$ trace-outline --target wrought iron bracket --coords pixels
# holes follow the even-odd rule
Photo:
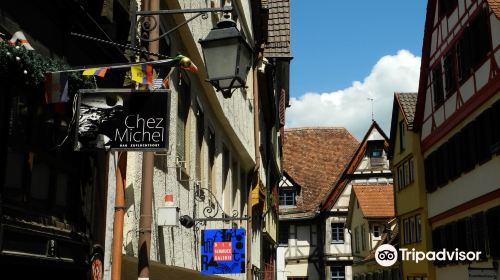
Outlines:
[[[131,43],[132,47],[135,47],[135,41],[137,29],[137,23],[141,23],[141,27],[144,32],[148,32],[153,30],[157,27],[158,23],[154,16],[158,15],[177,14],[196,14],[185,21],[181,23],[169,30],[160,35],[156,38],[146,38],[141,35],[138,40],[146,42],[157,41],[198,17],[203,15],[205,20],[207,18],[206,14],[220,12],[225,13],[229,13],[233,11],[233,8],[230,6],[224,6],[226,7],[214,8],[181,9],[164,10],[152,11],[134,11],[132,16],[131,23],[131,35],[132,41]]]
[[[207,222],[214,221],[230,222],[231,221],[246,221],[250,219],[250,217],[244,216],[239,216],[239,212],[236,210],[232,210],[232,214],[231,216],[225,213],[217,199],[210,189],[206,188],[202,188],[199,183],[195,184],[194,197],[195,207],[197,203],[202,203],[206,206],[203,208],[202,213],[204,217],[197,217],[195,216],[192,218],[187,215],[181,216],[179,220],[183,226],[190,228],[190,227],[195,226],[195,230],[198,231],[202,225],[206,226]],[[222,217],[217,217],[220,211]]]

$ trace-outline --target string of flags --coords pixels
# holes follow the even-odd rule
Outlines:
[[[147,85],[154,89],[165,88],[169,88],[169,82],[168,78],[162,79],[153,79],[153,66],[158,65],[173,64],[177,65],[183,70],[195,73],[198,73],[198,68],[189,58],[182,55],[179,55],[174,58],[145,62],[114,64],[103,66],[97,66],[83,67],[59,71],[49,72],[45,74],[45,97],[47,104],[54,103],[65,103],[70,101],[68,90],[68,85],[69,73],[74,72],[80,72],[84,76],[96,76],[104,78],[108,71],[114,69],[130,69],[131,76],[131,80],[139,84]],[[13,35],[7,42],[11,45],[18,45],[25,48],[30,51],[35,50],[28,41],[25,35],[22,31],[16,31]],[[5,38],[5,34],[0,33],[0,43]]]
[[[151,86],[153,89],[166,88],[170,87],[168,78],[162,79],[153,79],[153,65],[161,65],[173,63],[177,63],[183,69],[194,73],[198,72],[197,66],[188,58],[179,54],[177,57],[171,59],[143,62],[131,64],[115,64],[102,67],[80,68],[72,69],[61,71],[50,72],[46,74],[45,83],[45,93],[47,103],[60,103],[69,101],[68,90],[68,72],[82,72],[82,75],[87,76],[97,76],[104,78],[108,70],[113,69],[119,69],[130,68],[131,76],[131,80],[140,84]]]

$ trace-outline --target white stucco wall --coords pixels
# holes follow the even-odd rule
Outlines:
[[[170,100],[169,149],[167,153],[155,156],[153,185],[153,221],[150,258],[161,263],[197,270],[201,270],[200,249],[200,234],[202,229],[232,228],[232,223],[209,222],[198,231],[194,228],[188,229],[181,226],[173,227],[157,227],[157,210],[164,205],[164,194],[172,194],[174,198],[174,205],[180,208],[180,215],[188,215],[192,217],[204,217],[202,211],[208,202],[195,202],[195,185],[201,179],[195,177],[196,118],[194,109],[197,101],[201,105],[204,115],[205,136],[209,127],[215,132],[215,139],[214,188],[217,201],[223,203],[222,186],[222,154],[223,146],[229,150],[231,173],[234,162],[238,176],[238,185],[241,185],[240,170],[246,174],[254,165],[254,129],[252,100],[250,95],[253,89],[251,75],[247,82],[250,87],[244,92],[236,91],[231,99],[224,99],[221,94],[207,89],[207,85],[202,84],[204,78],[197,77],[198,74],[187,73],[187,78],[191,85],[191,105],[188,119],[189,149],[188,160],[186,164],[188,176],[179,177],[180,171],[176,164],[177,144],[177,111],[178,95],[174,82],[177,77],[172,77]],[[142,174],[142,153],[129,151],[127,161],[126,206],[124,229],[123,252],[129,255],[137,256],[138,232],[140,209]],[[211,17],[204,21],[201,17],[189,23],[191,33],[191,40],[181,41],[181,37],[185,40],[186,36],[173,35],[172,46],[172,53],[178,52],[185,53],[185,49],[198,50],[198,55],[202,57],[197,40],[206,36],[212,27]],[[260,232],[255,233],[251,260],[260,266]],[[202,146],[203,171],[202,178],[208,178],[208,151],[206,138]],[[208,2],[204,1],[179,1],[180,8],[205,8]],[[246,274],[227,274],[223,276],[235,279],[244,279]],[[246,215],[246,207],[238,207],[240,211],[239,215]],[[237,226],[246,228],[246,222],[236,222]],[[208,182],[201,180],[201,187],[208,187]],[[250,20],[249,9],[245,9],[246,17]],[[197,62],[198,69],[204,67],[202,63]],[[196,55],[191,54],[192,60],[196,61]],[[237,195],[243,192],[239,189]]]

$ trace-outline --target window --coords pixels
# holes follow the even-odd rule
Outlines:
[[[414,180],[414,175],[413,158],[408,159],[410,160],[406,160],[400,164],[397,168],[397,172],[396,176],[397,178],[397,182],[396,182],[398,190],[400,190],[411,184]]]
[[[241,215],[246,215],[246,208],[248,201],[248,187],[246,183],[246,174],[244,170],[242,169],[240,169],[240,180],[241,194],[240,211]]]
[[[414,182],[414,162],[412,157],[409,161],[409,182],[412,183]]]
[[[381,229],[379,225],[373,225],[373,234],[374,240],[380,240],[381,238]]]
[[[441,63],[437,63],[437,64],[432,71],[433,94],[434,108],[436,109],[442,105],[444,101],[444,96],[443,85],[442,74]]]
[[[208,182],[210,185],[210,190],[214,193],[216,193],[216,189],[214,177],[215,152],[215,135],[212,129],[209,128],[208,139],[208,158],[209,162],[208,175]]]
[[[411,217],[409,220],[410,227],[409,232],[410,234],[409,239],[411,243],[414,243],[416,241],[415,230],[415,221],[414,217]]]
[[[440,19],[446,17],[450,16],[453,11],[457,8],[458,4],[458,0],[439,0],[438,5],[438,14]]]
[[[331,268],[330,266],[331,276],[331,280],[344,280],[345,278],[345,271],[344,267],[340,266],[332,266]]]
[[[230,163],[230,158],[229,151],[223,144],[222,163],[222,183],[223,205],[223,209],[226,214],[230,214],[231,212],[231,181],[229,177]]]
[[[279,236],[278,240],[279,244],[281,244],[288,245],[289,235],[289,225],[287,224],[280,223],[279,228]]]
[[[480,258],[485,259],[489,256],[499,258],[498,241],[498,233],[500,233],[500,205],[485,212],[480,212],[468,217],[449,223],[437,228],[432,231],[433,245],[434,251],[438,251],[444,248],[448,250],[454,250],[457,248],[462,251],[481,251]],[[446,262],[440,262],[441,265]]]
[[[358,253],[360,252],[360,242],[359,229],[357,226],[355,229],[355,252]]]
[[[232,187],[231,196],[231,209],[239,211],[240,207],[239,203],[241,194],[238,180],[239,178],[239,172],[238,163],[235,161],[232,162],[231,173],[231,189]]]
[[[332,223],[331,225],[332,235],[331,242],[334,243],[344,243],[344,224],[342,223]]]
[[[190,89],[188,85],[185,81],[182,81],[179,89],[177,109],[177,154],[179,162],[187,163],[188,161],[187,157],[188,155],[187,151],[189,150],[187,146],[189,129],[187,129],[188,123],[188,119],[190,103]],[[187,169],[187,165],[183,165],[184,172]]]
[[[196,126],[197,130],[196,145],[196,178],[201,181],[203,181],[203,172],[202,174],[203,166],[203,156],[202,152],[204,133],[204,114],[199,104],[197,104],[196,113]]]
[[[361,237],[362,249],[363,251],[367,249],[366,235],[366,231],[364,223],[361,227]]]
[[[370,167],[380,168],[380,167],[384,165],[384,160],[383,156],[384,150],[383,151],[384,145],[384,144],[383,140],[371,140],[367,142],[367,147],[366,154],[370,160]]]
[[[382,157],[382,150],[380,149],[375,149],[377,150],[373,150],[371,156],[373,158],[378,158]]]
[[[400,152],[403,152],[405,149],[405,140],[406,126],[404,120],[401,120],[399,123],[399,132],[400,148]]]
[[[489,15],[487,8],[483,8],[459,36],[460,36],[455,46],[451,48],[444,58],[445,82],[445,87],[447,96],[456,90],[457,81],[461,85],[471,76],[472,72],[480,66],[484,61],[487,55],[491,50],[490,34]],[[451,3],[455,6],[456,1],[442,0],[441,2]]]
[[[445,85],[446,97],[448,97],[455,92],[457,84],[456,58],[456,52],[455,47],[451,48],[447,55],[445,56],[444,61],[445,81]]]
[[[415,222],[416,230],[415,234],[416,238],[416,241],[419,242],[421,241],[421,217],[420,215],[416,215],[415,218]]]
[[[409,165],[408,161],[405,161],[403,165],[404,173],[404,184],[405,186],[409,185],[410,181],[409,169]]]
[[[296,195],[295,189],[291,188],[287,188],[285,189],[281,188],[279,191],[279,205],[282,206],[296,206],[296,200],[295,193]]]
[[[500,234],[500,206],[491,209],[486,212],[486,221],[488,230],[489,244],[490,254],[493,258],[498,259],[500,258],[500,241],[498,237]]]
[[[408,218],[403,220],[404,230],[404,244],[409,244],[411,239],[410,238],[410,227]]]

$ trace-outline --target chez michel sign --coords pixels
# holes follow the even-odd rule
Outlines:
[[[92,150],[108,150],[112,149],[119,150],[154,151],[167,150],[168,129],[169,113],[168,115],[169,90],[141,90],[111,89],[100,89],[96,90],[80,90],[76,114],[77,123],[75,149],[79,151]]]

